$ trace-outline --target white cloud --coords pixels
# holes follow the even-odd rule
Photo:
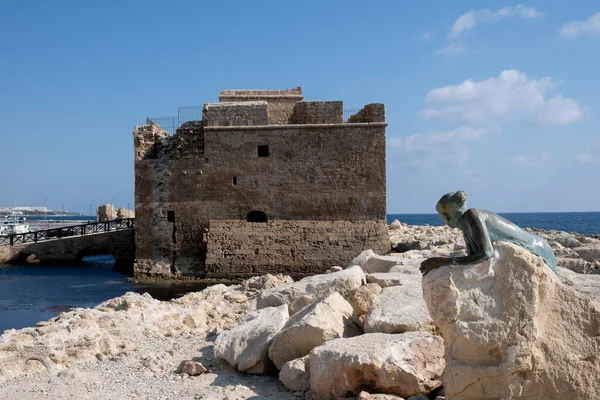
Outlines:
[[[492,77],[478,82],[468,79],[457,85],[451,85],[434,89],[428,92],[425,99],[425,107],[420,114],[427,118],[441,118],[471,124],[488,122],[492,117],[523,115],[536,118],[539,122],[553,124],[563,124],[577,121],[583,117],[583,112],[579,104],[573,99],[563,97],[560,93],[549,98],[548,93],[557,85],[550,76],[539,79],[531,79],[518,70],[504,70],[496,77]]]
[[[444,47],[439,49],[435,51],[435,54],[439,54],[443,55],[447,57],[454,57],[465,53],[466,49],[463,42],[451,42]]]
[[[389,137],[387,141],[389,147],[392,148],[401,148],[402,146],[402,140],[400,137],[392,136],[393,137]]]
[[[578,154],[574,157],[576,161],[580,162],[581,163],[590,163],[594,161],[594,156],[590,154],[584,153],[580,153],[582,154]]]
[[[543,166],[549,163],[551,159],[550,155],[546,154],[543,154],[535,156],[528,156],[522,155],[516,156],[511,158],[511,163],[515,165],[524,167],[539,166]]]
[[[435,32],[431,31],[427,31],[422,34],[421,37],[423,40],[427,40],[432,38],[436,36]]]
[[[495,12],[488,9],[472,10],[462,15],[455,21],[448,34],[448,39],[455,39],[464,33],[472,29],[478,24],[498,21],[506,18],[513,17],[528,19],[535,19],[543,16],[543,14],[532,7],[527,7],[523,5],[518,5],[516,6],[504,7]]]
[[[441,163],[449,163],[457,165],[463,165],[468,159],[470,154],[467,147],[468,143],[480,139],[485,132],[481,129],[476,129],[468,127],[460,127],[450,131],[440,131],[411,135],[404,140],[402,145],[401,152],[405,154],[409,165],[421,167],[431,167]]]
[[[460,127],[450,131],[434,132],[423,134],[414,134],[405,139],[404,147],[409,151],[430,151],[455,146],[459,146],[466,142],[477,140],[483,135],[484,131],[481,129],[475,129],[468,127]]]
[[[586,35],[595,36],[600,36],[600,13],[596,13],[585,20],[579,21],[572,21],[567,23],[561,28],[560,33],[562,36],[572,38]]]

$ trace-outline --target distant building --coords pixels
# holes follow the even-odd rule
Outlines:
[[[23,207],[18,207],[0,208],[0,212],[8,212],[19,211],[24,212],[22,211],[31,212],[49,212],[53,210],[48,210],[47,207]]]
[[[342,101],[303,101],[302,89],[298,88],[286,90],[229,90],[220,92],[219,103],[204,104],[202,120],[184,123],[172,136],[151,121],[145,126],[136,126],[133,132],[135,156],[136,274],[163,275],[189,275],[213,277],[244,277],[265,273],[283,273],[298,276],[319,273],[334,265],[344,266],[363,250],[370,248],[377,252],[386,252],[390,248],[386,223],[385,117],[383,104],[369,104],[344,123]]]

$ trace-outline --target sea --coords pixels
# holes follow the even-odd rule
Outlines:
[[[179,297],[191,291],[203,290],[205,284],[190,283],[184,284],[140,285],[128,281],[127,276],[113,269],[114,261],[110,255],[98,255],[85,258],[81,265],[70,266],[18,265],[0,265],[0,333],[7,329],[17,329],[34,325],[39,321],[45,320],[76,307],[93,307],[104,301],[131,291],[141,293],[147,292],[157,299],[166,300]],[[522,227],[528,227],[596,235],[600,235],[600,212],[573,212],[569,213],[506,213],[500,215]],[[444,224],[437,214],[388,214],[387,219],[388,225],[395,219],[410,225],[422,225],[439,226]],[[61,222],[95,220],[95,217],[80,216],[56,217],[52,216],[52,220]],[[39,225],[45,222],[43,217],[28,218],[32,225]]]

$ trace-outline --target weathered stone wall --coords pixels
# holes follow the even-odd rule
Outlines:
[[[268,124],[287,124],[293,112],[294,105],[299,101],[303,100],[302,90],[300,86],[295,88],[284,90],[224,90],[220,92],[219,99],[220,102],[236,102],[259,101],[266,101],[268,104]]]
[[[303,101],[295,104],[292,115],[290,119],[290,123],[295,124],[338,124],[343,122],[343,101]]]
[[[360,123],[385,122],[385,111],[384,104],[378,103],[373,103],[367,105],[360,110],[357,114],[351,116],[348,120],[349,123]]]
[[[236,220],[211,220],[208,236],[208,249],[206,263],[207,276],[216,278],[232,276],[246,277],[262,273],[283,273],[298,277],[324,272],[329,268],[337,265],[345,267],[355,256],[364,250],[371,249],[380,254],[390,251],[390,245],[387,227],[384,220],[364,221],[276,221],[264,223],[254,223]]]
[[[117,211],[114,206],[115,205],[109,204],[106,204],[99,206],[97,211],[98,213],[98,221],[101,222],[115,220],[117,217]]]
[[[209,103],[205,104],[203,108],[203,117],[202,121],[204,126],[247,126],[268,125],[269,114],[268,109],[268,105],[266,101],[249,101],[247,102]]]
[[[144,146],[145,151],[135,150],[136,258],[136,272],[142,274],[203,276],[205,269],[209,221],[229,219],[245,221],[251,211],[264,212],[269,220],[368,221],[385,220],[386,212],[385,175],[385,123],[268,125],[250,126],[205,126],[201,121],[185,123],[175,135],[165,137],[154,127],[135,127],[134,144]],[[242,91],[226,92],[226,98],[250,96]]]
[[[59,264],[79,263],[84,256],[94,254],[112,254],[117,264],[133,266],[135,249],[134,244],[134,230],[123,230],[99,234],[92,234],[84,236],[75,236],[33,243],[20,244],[12,246],[0,246],[0,263],[19,261],[24,261],[29,255],[35,255],[42,263]]]
[[[121,219],[134,218],[135,216],[135,214],[133,210],[130,210],[122,207],[117,210],[117,219]]]

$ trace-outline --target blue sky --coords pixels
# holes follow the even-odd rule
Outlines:
[[[0,144],[2,151],[0,206],[41,205],[88,213],[90,204],[113,202],[118,206],[133,205],[133,126],[145,123],[145,116],[175,115],[178,106],[215,102],[221,89],[280,89],[302,86],[306,100],[343,100],[345,108],[357,108],[374,101],[386,103],[388,202],[388,213],[432,213],[441,194],[459,189],[467,191],[470,206],[502,212],[556,211],[600,211],[600,131],[599,126],[600,5],[593,1],[534,1],[520,4],[503,1],[371,1],[286,2],[278,1],[163,2],[153,1],[23,1],[3,1],[0,29]]]

